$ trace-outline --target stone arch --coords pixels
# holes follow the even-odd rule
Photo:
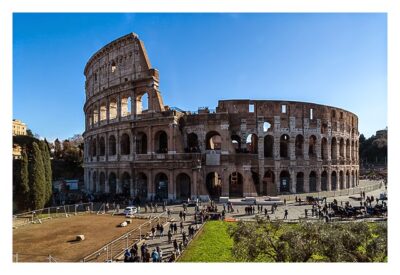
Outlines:
[[[342,138],[340,139],[339,148],[339,152],[340,158],[344,158],[345,156],[345,146],[344,139]]]
[[[93,122],[94,124],[98,123],[99,119],[99,114],[98,105],[95,105],[93,108]]]
[[[100,193],[105,193],[106,189],[105,191],[105,178],[106,180],[105,174],[104,172],[100,172],[99,183],[99,187],[97,191],[102,192]]]
[[[130,188],[131,178],[130,174],[128,172],[124,172],[121,177],[121,193],[126,197],[130,197],[131,192]]]
[[[333,191],[337,190],[337,175],[336,171],[332,171],[331,176],[331,190]]]
[[[155,199],[158,200],[167,200],[168,198],[168,178],[166,174],[161,172],[162,173],[158,173],[155,178]]]
[[[105,101],[103,101],[102,103],[101,101],[100,108],[100,121],[103,121],[107,119],[107,105]]]
[[[264,157],[267,158],[273,158],[274,156],[273,152],[274,142],[274,137],[271,135],[266,135],[264,139]]]
[[[200,152],[199,143],[197,134],[192,132],[187,135],[187,151],[190,152]]]
[[[316,146],[317,140],[315,136],[313,135],[312,134],[309,138],[309,148],[308,153],[310,158],[316,158],[317,154],[316,156]]]
[[[328,145],[327,138],[323,137],[321,140],[321,157],[323,160],[327,160],[328,158]]]
[[[246,149],[249,153],[253,154],[257,154],[258,152],[258,139],[257,135],[253,133],[254,134],[249,134],[246,139]]]
[[[336,160],[337,158],[337,140],[334,136],[331,141],[331,158],[332,160]]]
[[[96,191],[97,181],[97,172],[95,171],[94,170],[91,181],[90,191],[94,192]]]
[[[290,191],[290,173],[286,170],[282,170],[280,174],[280,193],[289,193]]]
[[[121,97],[121,117],[125,117],[131,115],[131,111],[132,101],[130,96],[128,95],[126,95]]]
[[[346,188],[349,189],[350,187],[350,173],[347,169],[346,174]]]
[[[264,194],[267,195],[276,195],[275,176],[273,171],[269,170],[267,170],[264,175],[263,180],[263,186]]]
[[[220,197],[222,192],[222,183],[220,175],[216,172],[211,172],[207,174],[206,179],[206,187],[208,192],[211,199],[215,199]]]
[[[102,137],[100,137],[99,144],[99,156],[105,156],[105,139],[102,135]]]
[[[321,174],[321,191],[328,191],[328,175],[327,171],[323,171]]]
[[[168,136],[166,132],[162,130],[159,130],[155,135],[155,140],[154,138],[156,153],[161,153],[163,154],[168,153]]]
[[[147,154],[147,135],[143,132],[139,132],[136,137],[136,153],[139,154]]]
[[[146,91],[145,93],[136,97],[136,112],[137,114],[141,114],[147,112],[149,108],[149,95]]]
[[[116,155],[116,140],[114,135],[110,135],[109,137],[108,148],[109,149],[108,152],[110,156],[112,156]]]
[[[114,172],[110,172],[112,173],[109,173],[108,179],[109,187],[109,191],[108,193],[112,194],[116,194],[117,192],[117,177],[115,173]]]
[[[346,159],[349,160],[350,160],[350,141],[348,138],[346,141]]]
[[[118,107],[117,103],[117,99],[115,98],[111,98],[109,102],[109,118],[110,120],[118,118],[117,117],[118,112],[117,109]]]
[[[147,177],[145,173],[139,172],[136,178],[136,188],[135,193],[137,198],[138,198],[142,201],[146,200],[148,195],[148,181]]]
[[[283,158],[289,158],[289,141],[290,139],[288,135],[287,134],[283,134],[280,138],[280,157]]]
[[[130,153],[130,138],[128,134],[127,133],[123,133],[121,137],[120,144],[120,150],[121,155],[129,155]]]
[[[311,171],[309,175],[309,191],[312,192],[316,192],[317,190],[317,175],[315,171]]]
[[[295,154],[296,158],[301,158],[303,157],[303,153],[304,139],[303,135],[300,135],[300,134],[296,136],[295,143]]]
[[[233,172],[229,177],[229,197],[243,197],[243,179],[242,175],[238,172]]]
[[[355,185],[355,181],[354,170],[351,171],[352,186],[353,188],[357,185]]]
[[[231,135],[232,145],[235,150],[236,153],[240,153],[241,151],[241,139],[238,135],[234,134],[235,135]]]
[[[93,138],[91,142],[91,148],[90,153],[92,154],[89,154],[93,157],[96,157],[97,155],[97,139],[95,138]]]
[[[209,150],[221,150],[222,140],[221,136],[218,132],[214,131],[211,131],[206,134],[206,149]]]
[[[189,176],[185,173],[181,173],[177,176],[176,181],[176,198],[182,200],[186,200],[189,198],[191,198],[191,181],[190,176]]]
[[[296,193],[303,193],[304,191],[304,173],[302,172],[298,172],[296,176]]]
[[[344,172],[341,170],[339,173],[339,185],[341,190],[344,189]]]

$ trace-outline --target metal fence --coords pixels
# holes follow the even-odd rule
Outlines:
[[[56,263],[57,261],[55,258],[50,255],[40,255],[34,254],[18,253],[14,253],[13,256],[13,262],[17,263],[20,262],[25,262],[23,263],[30,262],[43,262]]]
[[[84,257],[80,262],[109,262],[113,261],[118,258],[128,249],[134,244],[139,242],[146,237],[152,226],[158,222],[163,219],[167,220],[167,218],[161,216],[165,216],[166,212],[164,212],[156,216],[150,217],[148,221],[133,229],[126,233],[120,237],[110,242],[102,247],[96,251]]]
[[[59,206],[44,208],[18,214],[13,215],[13,226],[14,228],[25,225],[33,223],[41,223],[45,221],[50,219],[64,217],[68,217],[71,215],[76,215],[86,213],[93,213],[93,203],[84,203],[68,205]]]

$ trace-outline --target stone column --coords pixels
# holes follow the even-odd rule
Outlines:
[[[176,197],[176,189],[175,191],[176,182],[174,176],[174,172],[173,170],[169,170],[168,177],[168,199],[174,200]]]
[[[121,119],[121,97],[122,96],[118,95],[117,100],[117,120],[120,121]]]
[[[309,147],[309,137],[304,136],[306,137],[304,137],[303,152],[304,160],[309,160],[309,153],[308,155]]]
[[[275,169],[275,183],[278,196],[280,193],[280,172],[282,172],[278,169]]]
[[[278,133],[278,136],[275,136],[274,134],[274,139],[273,150],[274,160],[280,160],[280,137]]]
[[[321,171],[319,168],[316,172],[316,188],[317,192],[321,192]]]
[[[295,138],[290,138],[289,143],[289,154],[290,160],[296,160],[295,147]]]
[[[222,196],[228,197],[229,195],[229,175],[230,173],[227,169],[222,171],[224,172],[221,175],[221,184],[222,188],[221,192]]]
[[[292,169],[290,169],[290,192],[292,193],[296,193],[296,174],[294,170]]]
[[[327,174],[327,191],[331,191],[332,190],[331,187],[331,173],[332,173],[331,169],[328,169]]]

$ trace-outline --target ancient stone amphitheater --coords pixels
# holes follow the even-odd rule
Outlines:
[[[111,42],[94,54],[87,63],[84,71],[86,96],[84,111],[86,120],[84,164],[86,189],[94,193],[122,194],[143,199],[158,199],[181,200],[198,197],[202,198],[239,197],[339,190],[358,186],[358,119],[356,115],[343,109],[312,103],[270,100],[220,100],[215,110],[202,108],[194,112],[184,111],[164,105],[159,87],[159,72],[151,66],[143,42],[133,33]]]

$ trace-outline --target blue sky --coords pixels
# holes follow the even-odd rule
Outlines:
[[[219,99],[279,99],[305,101],[336,106],[356,113],[359,117],[359,130],[368,137],[387,125],[387,14],[229,14],[225,13],[201,14],[70,14],[56,13],[50,14],[20,14],[13,15],[13,117],[25,121],[33,132],[50,140],[57,138],[67,138],[84,131],[84,120],[83,105],[85,101],[83,68],[90,56],[104,45],[117,38],[131,32],[136,32],[144,42],[153,67],[160,71],[160,87],[165,104],[187,110],[196,110],[201,106],[216,107]]]

